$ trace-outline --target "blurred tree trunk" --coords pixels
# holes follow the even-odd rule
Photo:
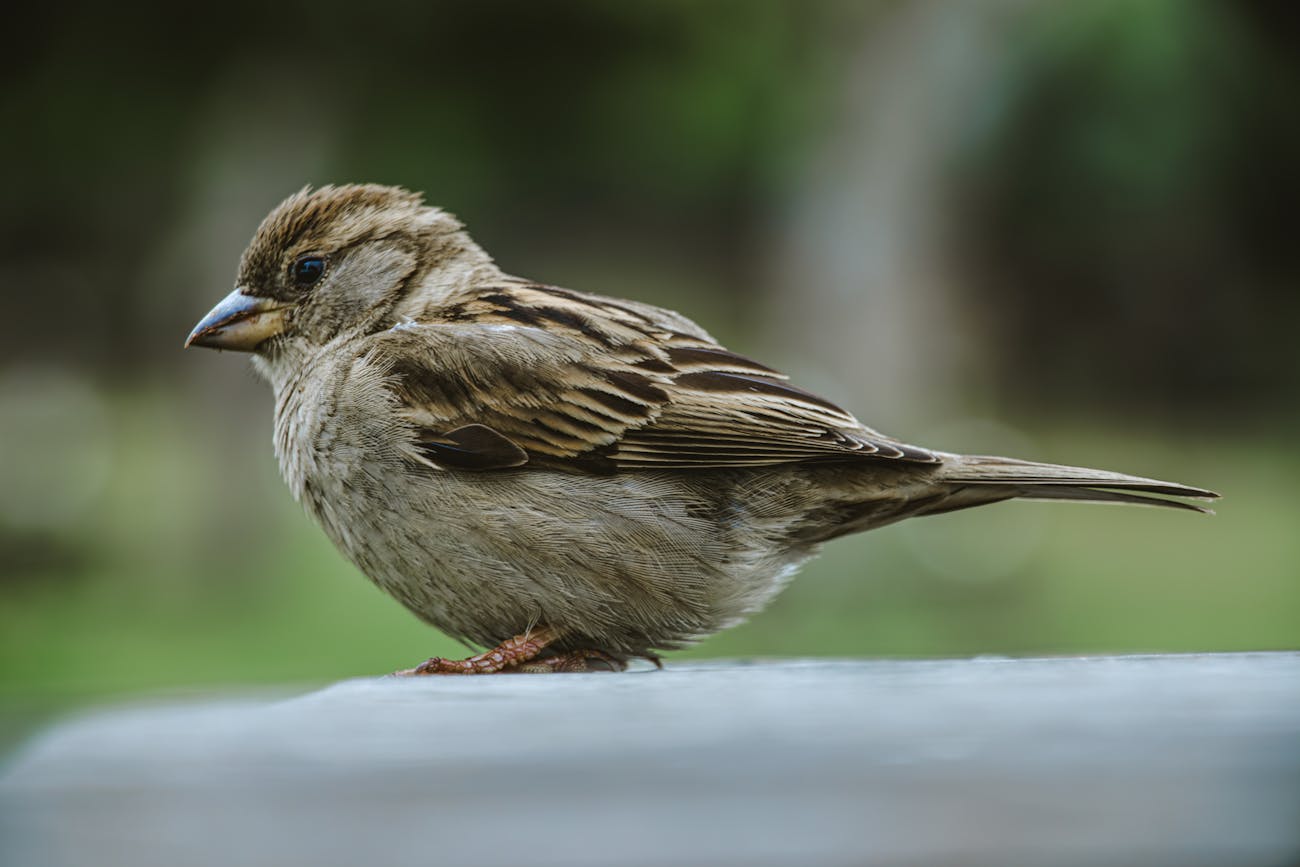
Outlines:
[[[843,28],[846,33],[862,33],[847,70],[836,126],[809,157],[803,177],[776,214],[773,266],[766,269],[765,336],[778,357],[805,382],[831,394],[870,424],[901,431],[906,425],[970,411],[961,396],[979,392],[983,329],[970,298],[963,300],[945,225],[944,174],[955,144],[970,134],[991,79],[1008,15],[1023,5],[1023,0],[997,0],[956,4],[937,1],[882,6],[874,26]]]

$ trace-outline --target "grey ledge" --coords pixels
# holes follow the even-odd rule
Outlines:
[[[666,670],[608,674],[353,680],[290,699],[216,700],[103,711],[58,725],[28,742],[0,775],[0,863],[7,865],[278,865],[569,865],[680,864],[739,865],[1282,865],[1300,863],[1300,653],[917,661],[803,661],[673,664]]]

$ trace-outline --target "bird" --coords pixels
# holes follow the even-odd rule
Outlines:
[[[927,449],[883,434],[769,366],[726,349],[685,315],[648,304],[567,289],[504,273],[455,217],[404,188],[369,184],[305,186],[267,214],[240,259],[234,289],[194,326],[184,345],[247,352],[274,392],[274,449],[287,487],[347,559],[419,618],[477,651],[462,659],[434,657],[397,675],[624,670],[633,658],[660,663],[659,652],[681,648],[743,621],[770,601],[826,541],[911,518],[1020,498],[1153,505],[1203,511],[1213,491],[1110,471]]]

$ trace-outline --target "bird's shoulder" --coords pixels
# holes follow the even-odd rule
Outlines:
[[[668,344],[718,344],[703,328],[685,316],[672,310],[637,301],[583,292],[511,277],[502,277],[476,285],[473,291],[453,297],[430,311],[427,318],[430,323],[438,322],[525,325],[579,335],[603,347],[651,339]]]

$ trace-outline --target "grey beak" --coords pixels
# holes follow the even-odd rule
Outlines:
[[[285,312],[290,305],[279,301],[247,295],[237,288],[217,304],[194,328],[185,342],[185,347],[195,346],[251,352],[262,343],[283,332]]]

